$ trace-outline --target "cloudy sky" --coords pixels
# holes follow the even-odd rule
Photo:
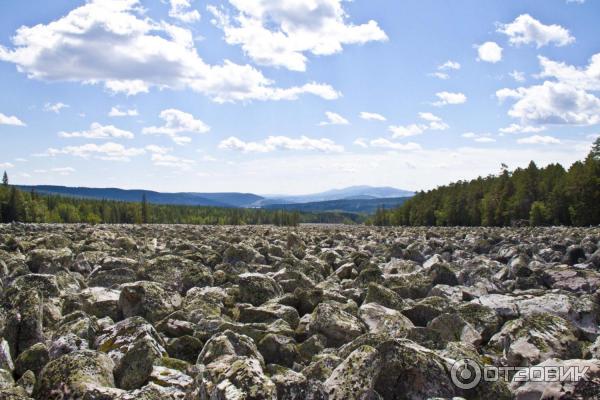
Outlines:
[[[600,129],[600,1],[594,0],[401,0],[27,0],[2,0],[0,10],[0,169],[6,169],[14,183],[140,188],[168,191],[238,191],[299,194],[358,184],[383,185],[416,190],[499,171],[501,162],[514,168],[535,160],[540,166],[554,161],[567,165],[584,157]]]

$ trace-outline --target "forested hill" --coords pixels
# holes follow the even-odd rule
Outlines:
[[[374,224],[379,225],[498,226],[507,226],[526,222],[532,225],[574,225],[583,226],[600,224],[600,138],[595,141],[590,153],[585,160],[576,162],[567,170],[558,164],[551,164],[544,168],[540,168],[532,161],[527,168],[519,168],[510,173],[505,167],[500,175],[476,179],[468,182],[461,181],[426,192],[419,192],[397,209],[389,211],[379,210],[374,218]]]

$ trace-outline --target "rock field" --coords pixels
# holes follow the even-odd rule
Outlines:
[[[0,399],[83,399],[87,400],[182,399],[455,399],[600,399],[600,228],[378,228],[359,226],[303,226],[296,229],[267,227],[28,225],[0,225]],[[483,381],[473,388],[461,388],[452,382],[452,365],[466,357],[481,365],[524,367],[540,365],[587,367],[587,379],[563,382],[509,381]]]

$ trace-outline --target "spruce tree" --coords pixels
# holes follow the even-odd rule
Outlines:
[[[7,187],[9,185],[9,181],[8,176],[5,170],[3,175],[2,182],[2,183],[4,187]]]
[[[147,198],[145,193],[143,193],[142,200],[142,222],[143,224],[147,224],[149,221],[149,214]]]

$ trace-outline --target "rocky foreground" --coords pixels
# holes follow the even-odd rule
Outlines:
[[[0,318],[0,399],[419,399],[463,397],[467,399],[600,399],[600,228],[491,229],[477,228],[438,228],[302,227],[298,229],[253,227],[29,225],[0,225],[0,276],[2,287]],[[451,381],[451,368],[456,360],[470,358],[481,364],[501,366],[565,365],[589,367],[587,380],[559,382],[483,382],[471,389],[460,389]]]

